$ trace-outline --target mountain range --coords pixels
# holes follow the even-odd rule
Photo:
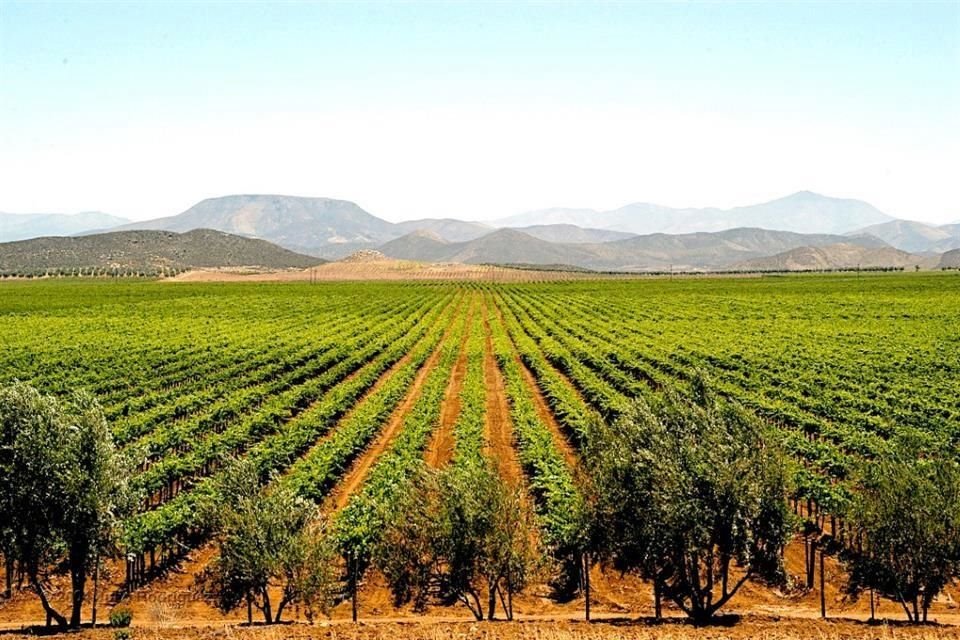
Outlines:
[[[6,242],[46,236],[67,236],[82,233],[113,228],[131,222],[127,219],[95,211],[72,214],[55,213],[39,214],[21,214],[0,212],[0,242]]]
[[[639,203],[608,211],[558,208],[526,213],[488,223],[445,218],[428,218],[392,223],[373,215],[351,201],[274,195],[234,195],[203,200],[178,216],[121,224],[116,230],[162,230],[180,233],[204,227],[244,237],[263,239],[297,253],[333,260],[363,249],[378,249],[388,256],[412,260],[477,263],[566,265],[601,270],[727,269],[770,257],[777,264],[807,265],[840,264],[853,259],[851,251],[872,251],[889,247],[911,256],[879,251],[860,260],[886,259],[911,265],[920,259],[911,254],[929,257],[960,247],[960,225],[934,225],[894,219],[862,201],[829,197],[805,191],[765,203],[730,209],[679,209]],[[819,252],[797,250],[816,247]]]
[[[847,242],[869,248],[887,247],[881,240],[867,236],[851,238],[826,234],[806,234],[750,228],[686,234],[650,234],[606,242],[588,243],[566,243],[546,241],[519,230],[504,228],[467,242],[447,242],[430,233],[416,232],[384,244],[379,249],[387,256],[401,259],[447,262],[510,264],[562,264],[604,271],[722,270],[745,261],[805,246],[826,247]]]
[[[887,222],[894,219],[865,202],[851,199],[830,198],[808,191],[802,191],[797,193],[765,203],[728,209],[710,208],[674,208],[648,203],[633,203],[614,210],[600,211],[589,209],[549,209],[525,213],[496,220],[494,225],[504,227],[518,227],[539,224],[568,224],[640,234],[666,233],[673,234],[720,231],[740,227],[754,227],[802,233],[842,234],[871,225]]]

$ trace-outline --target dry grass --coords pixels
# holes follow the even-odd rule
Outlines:
[[[395,640],[645,640],[743,640],[749,638],[776,640],[844,640],[848,639],[895,640],[901,639],[934,640],[960,637],[960,631],[955,627],[929,626],[906,626],[898,624],[869,624],[848,620],[832,620],[828,621],[753,616],[742,619],[732,619],[723,624],[699,628],[678,620],[657,624],[647,620],[610,620],[591,623],[567,621],[537,621],[484,623],[431,621],[352,623],[341,621],[334,623],[280,625],[274,627],[235,625],[180,627],[161,626],[135,627],[129,631],[135,640],[301,640],[312,639],[335,640],[370,640],[384,638]],[[115,632],[107,627],[69,634],[79,640],[112,640]],[[31,637],[7,632],[8,639]]]

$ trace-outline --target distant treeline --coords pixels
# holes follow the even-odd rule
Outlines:
[[[129,267],[71,267],[69,268],[29,268],[10,270],[0,270],[0,279],[11,279],[15,278],[26,279],[53,277],[102,277],[123,278],[136,277],[145,278],[172,277],[190,270],[178,267],[159,267],[146,269]]]

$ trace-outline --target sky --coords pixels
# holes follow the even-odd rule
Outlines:
[[[886,3],[505,3],[15,2],[0,0],[0,211],[27,213],[99,210],[136,219],[173,215],[208,197],[237,193],[275,193],[348,199],[386,220],[432,217],[490,219],[548,206],[613,208],[640,201],[672,206],[736,206],[766,201],[802,190],[862,199],[897,217],[944,223],[960,219],[960,2]]]

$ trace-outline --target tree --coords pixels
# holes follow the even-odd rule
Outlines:
[[[669,390],[656,403],[638,399],[612,426],[597,425],[587,447],[586,457],[593,484],[594,522],[594,545],[604,560],[622,571],[633,571],[654,583],[658,617],[661,597],[667,597],[699,624],[707,621],[736,594],[748,579],[755,578],[777,583],[785,581],[782,552],[791,530],[781,453],[768,440],[760,423],[736,405],[715,397],[702,376],[696,377],[686,397]]]
[[[223,612],[230,612],[246,604],[249,612],[253,606],[260,610],[267,624],[279,623],[286,607],[294,603],[304,604],[310,619],[316,611],[326,612],[332,599],[333,586],[336,581],[333,566],[333,550],[316,506],[296,496],[292,490],[279,486],[269,492],[263,492],[256,467],[247,460],[239,460],[227,469],[215,494],[223,500],[207,506],[219,548],[219,554],[209,569],[197,577],[202,593]],[[271,592],[281,594],[275,610]]]
[[[96,400],[84,392],[74,392],[68,402],[61,402],[21,382],[0,389],[0,511],[6,515],[6,544],[11,555],[25,573],[49,617],[62,626],[79,627],[88,571],[103,552],[109,551],[116,537],[119,520],[135,503],[126,489],[129,462],[115,450],[107,423]],[[50,573],[60,566],[66,566],[71,579],[71,610],[69,620],[52,606],[46,595]]]
[[[540,562],[532,516],[519,491],[508,488],[488,460],[481,464],[454,465],[439,473],[424,470],[413,480],[388,517],[373,554],[374,562],[386,577],[397,604],[413,601],[415,608],[422,609],[431,595],[465,604],[477,620],[495,619],[498,598],[508,620],[513,618],[512,595],[523,590]]]
[[[891,454],[864,465],[860,475],[853,510],[854,525],[860,532],[860,545],[849,554],[850,578],[847,589],[855,595],[869,588],[901,603],[910,622],[926,622],[929,605],[948,583],[960,573],[960,470],[956,461],[939,454],[930,454],[909,440],[900,440]]]

